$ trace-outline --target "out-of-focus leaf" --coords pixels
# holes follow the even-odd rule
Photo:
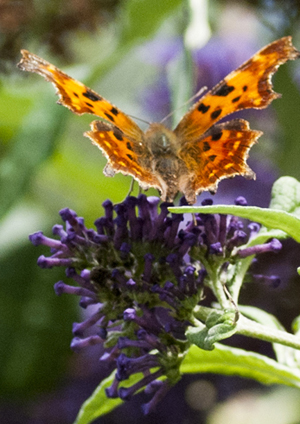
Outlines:
[[[94,68],[86,82],[91,87],[98,79],[106,74],[124,58],[135,44],[147,41],[172,13],[176,13],[180,6],[186,4],[181,0],[170,0],[166,1],[156,0],[151,1],[151,3],[147,0],[128,0],[123,3],[123,9],[120,10],[119,21],[115,23],[118,29],[117,49],[98,66]]]
[[[13,398],[28,397],[45,390],[49,390],[53,385],[66,365],[67,358],[70,352],[69,347],[71,336],[71,326],[77,315],[77,307],[73,298],[69,296],[56,297],[52,286],[58,279],[66,279],[63,270],[57,269],[46,270],[38,268],[36,261],[39,254],[45,253],[48,249],[41,246],[37,249],[28,242],[20,246],[5,256],[0,258],[0,332],[1,336],[0,355],[0,390],[2,398],[7,396]]]
[[[177,9],[183,2],[180,0],[163,1],[159,0],[152,0],[150,4],[148,0],[130,0],[125,3],[124,18],[124,26],[123,31],[121,34],[121,39],[124,44],[143,38],[149,37],[161,24],[172,11]]]
[[[50,156],[57,140],[63,127],[65,114],[63,108],[58,107],[54,102],[43,102],[41,103],[37,100],[35,107],[24,120],[22,129],[13,141],[10,151],[0,160],[0,217],[2,217],[14,203],[19,201],[25,190],[37,167]]]
[[[14,133],[18,130],[21,123],[24,115],[24,111],[31,107],[33,99],[15,93],[10,91],[11,85],[10,81],[7,81],[7,87],[3,86],[0,86],[0,96],[1,100],[0,105],[0,130],[1,144],[4,144],[13,137]]]
[[[274,158],[279,166],[282,172],[288,175],[292,175],[300,180],[300,171],[299,160],[300,154],[299,131],[300,99],[299,86],[292,79],[290,71],[290,65],[286,65],[281,67],[276,79],[275,86],[277,92],[282,93],[282,99],[273,102],[272,106],[277,111],[277,119],[281,132],[280,137],[279,154]],[[299,66],[299,60],[297,60],[294,66]]]

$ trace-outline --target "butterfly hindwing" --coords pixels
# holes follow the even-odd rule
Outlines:
[[[228,178],[238,175],[242,175],[248,178],[255,178],[255,174],[249,167],[246,162],[248,156],[248,152],[251,147],[257,140],[262,133],[259,131],[250,130],[248,122],[241,119],[236,119],[225,123],[215,125],[195,142],[185,143],[185,146],[178,152],[178,156],[184,158],[187,167],[191,177],[190,183],[193,192],[198,193],[207,190],[215,192],[217,188],[218,183],[221,179]]]
[[[151,171],[151,169],[145,161],[145,158],[152,157],[147,147],[144,143],[137,143],[126,137],[124,133],[112,125],[99,121],[93,121],[91,125],[91,131],[86,132],[84,135],[90,138],[95,145],[101,149],[108,161],[108,165],[104,171],[105,175],[112,176],[114,172],[120,172],[126,175],[130,175],[137,180],[143,189],[147,189],[150,187],[154,187],[160,190],[160,185],[158,181]],[[151,162],[149,159],[149,165]]]

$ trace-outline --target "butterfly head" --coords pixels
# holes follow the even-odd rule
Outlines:
[[[149,127],[145,134],[146,143],[154,156],[157,157],[157,156],[161,157],[170,156],[176,155],[177,149],[177,138],[173,131],[169,129],[162,124],[158,123],[152,123]]]

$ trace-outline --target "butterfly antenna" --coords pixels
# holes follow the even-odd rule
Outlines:
[[[127,115],[134,119],[138,120],[147,124],[150,125],[151,123],[143,119],[132,115]]]
[[[207,88],[208,87],[204,86],[194,95],[188,100],[179,107],[171,112],[159,122],[162,123],[175,113],[175,112],[179,110],[186,105],[192,101],[196,98],[203,94],[203,92],[207,90]]]

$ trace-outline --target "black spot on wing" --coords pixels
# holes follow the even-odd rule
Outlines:
[[[232,103],[234,103],[240,100],[241,96],[239,96],[235,97],[233,100],[232,98]]]
[[[131,160],[133,160],[133,157],[129,154],[127,154],[127,157]]]
[[[106,113],[104,113],[105,115],[108,119],[109,120],[113,122],[114,122],[114,117],[108,113],[104,112]]]
[[[225,97],[229,94],[234,90],[234,86],[230,86],[225,83],[222,84],[222,85],[217,88],[215,92],[211,93],[214,94],[212,95]]]
[[[113,131],[113,134],[115,137],[116,138],[120,141],[123,141],[123,137],[122,133],[119,129],[115,128]]]
[[[102,99],[102,97],[93,92],[89,90],[85,90],[87,91],[83,93],[83,97],[84,96],[92,101],[101,101]]]
[[[198,107],[198,111],[203,113],[203,114],[207,112],[209,110],[210,106],[211,105],[205,105],[204,103],[200,103],[200,105]]]
[[[85,103],[88,107],[93,108],[93,105],[91,103],[85,102]]]
[[[73,92],[73,95],[78,98],[79,98],[79,95],[75,92]]]
[[[223,109],[219,109],[215,110],[215,111],[211,113],[211,118],[214,120],[215,119],[221,114],[222,110]]]
[[[210,150],[211,148],[211,147],[208,142],[204,142],[203,145],[203,151],[205,152]]]
[[[133,149],[130,143],[128,141],[126,145],[127,147],[127,149],[132,151]]]
[[[248,86],[246,85],[243,86],[243,91],[246,92],[248,88]]]
[[[113,115],[117,116],[119,113],[119,111],[114,107],[112,107],[111,112]]]
[[[218,141],[222,136],[222,131],[221,131],[217,133],[216,133],[211,136],[211,140],[214,141]]]
[[[216,156],[217,155],[211,155],[207,158],[209,158],[209,160],[213,162],[215,160]]]

